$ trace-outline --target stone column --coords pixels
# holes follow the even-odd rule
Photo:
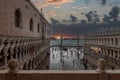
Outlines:
[[[110,61],[111,55],[111,51],[112,50],[108,49],[107,58],[108,56],[108,63]]]
[[[119,50],[118,62],[118,63],[120,67],[120,52]]]
[[[112,38],[110,38],[110,45],[112,45]]]
[[[15,46],[15,52],[16,56],[15,56],[17,60],[18,58],[18,46]]]
[[[10,51],[11,59],[13,59],[13,55],[15,54],[14,49],[14,45],[15,47],[14,41],[12,39],[10,47]]]
[[[105,49],[103,47],[102,50],[103,55],[105,55]]]
[[[6,69],[7,69],[7,65],[6,67],[7,63],[7,56],[4,56],[5,68]]]
[[[16,59],[18,59],[18,52],[19,48],[18,50],[19,44],[19,40],[16,41],[15,49]]]
[[[120,48],[120,38],[118,38],[118,45]]]
[[[117,52],[117,62],[116,62],[119,67],[119,57],[120,55],[118,50]]]
[[[22,43],[20,43],[19,48],[19,53],[20,57],[19,55],[20,59],[19,57],[20,64],[22,61],[22,55],[21,57],[22,51]]]
[[[5,46],[3,48],[4,57],[5,63],[5,69],[7,69],[7,66],[6,66],[8,62],[7,58],[8,56],[8,51],[9,47],[8,43],[9,43],[7,39],[4,44]]]

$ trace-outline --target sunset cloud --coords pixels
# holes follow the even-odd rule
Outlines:
[[[44,3],[46,2],[41,3],[40,1],[34,1],[34,3],[37,7],[38,8],[43,8],[48,6],[50,4]]]
[[[53,8],[61,8],[61,6],[56,6]]]
[[[49,5],[58,5],[72,2],[75,0],[42,0],[42,2],[39,0],[32,0],[35,5],[39,8],[43,8],[48,6]],[[61,7],[55,6],[55,8],[59,8]]]
[[[72,9],[76,9],[78,7],[72,7]]]
[[[46,0],[48,4],[56,4],[54,5],[60,4],[69,3],[75,1],[73,0]]]
[[[53,10],[52,10],[48,12],[49,15],[53,17],[57,16],[57,13]]]
[[[118,3],[120,0],[113,0],[108,1],[107,5],[108,3],[108,5],[100,6],[102,5],[98,3],[98,0],[32,0],[30,1],[33,2],[38,9],[41,10],[41,8],[43,8],[43,12],[48,19],[52,17],[56,19],[57,19],[62,22],[63,20],[64,19],[69,20],[69,15],[73,14],[75,16],[80,20],[82,19],[86,19],[86,16],[84,14],[92,10],[97,12],[100,18],[101,21],[106,13],[107,15],[108,13],[112,7],[112,6],[117,5],[119,6],[120,3]],[[109,4],[112,4],[116,2],[117,1],[117,4],[115,4],[111,6]],[[87,2],[87,5],[85,1],[90,1],[90,3],[88,3]]]

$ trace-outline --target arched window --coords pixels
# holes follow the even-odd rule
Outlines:
[[[42,37],[43,40],[45,37],[45,31],[44,33],[45,29],[44,24],[42,24],[42,31],[41,29],[42,33],[41,31]]]
[[[118,39],[116,37],[115,42],[115,44],[118,45]]]
[[[34,23],[32,17],[30,20],[30,31],[33,31]]]
[[[15,26],[18,27],[22,27],[22,17],[20,9],[16,9],[15,12]]]
[[[37,31],[40,32],[40,27],[38,22],[37,27]]]

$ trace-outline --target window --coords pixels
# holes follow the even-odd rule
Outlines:
[[[15,26],[18,27],[22,27],[22,17],[20,9],[16,9],[15,14]]]
[[[28,9],[28,5],[24,6],[27,8],[25,9]]]
[[[116,45],[118,45],[118,41],[116,37],[115,41]]]
[[[40,29],[39,22],[37,26],[37,31],[40,32]]]
[[[33,31],[34,23],[32,17],[30,20],[30,31]]]

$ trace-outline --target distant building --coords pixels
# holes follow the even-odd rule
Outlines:
[[[47,68],[48,68],[49,62],[49,52],[48,54],[49,47],[50,25],[44,17],[42,13],[41,14],[30,0],[1,0],[0,3],[0,69],[7,69],[8,61],[13,58],[18,60],[19,62],[19,68],[22,69],[28,70],[32,69],[36,69],[37,66],[40,65],[41,62],[45,62],[48,61],[48,63],[46,63]]]
[[[116,68],[120,68],[120,32],[105,32],[107,33],[103,33],[89,34],[84,36],[85,43],[83,44],[85,45],[84,48],[84,53],[85,53],[84,57],[88,59],[89,63],[91,66],[92,67],[96,68],[98,59],[100,58],[104,58],[106,61],[107,67],[108,69],[112,69],[113,67]]]

